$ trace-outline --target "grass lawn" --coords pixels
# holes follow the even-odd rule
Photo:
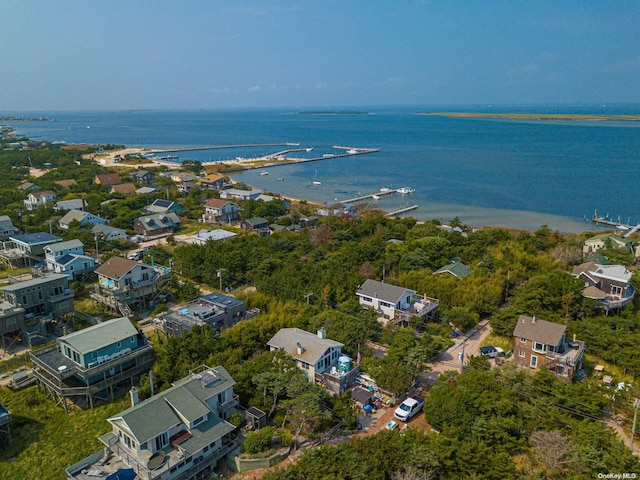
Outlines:
[[[66,415],[61,407],[56,407],[52,398],[46,398],[37,385],[18,392],[13,392],[6,388],[0,388],[0,400],[8,409],[12,417],[10,425],[13,442],[12,446],[8,445],[6,434],[0,437],[0,479],[5,480],[46,479],[66,479],[65,468],[83,459],[103,447],[97,438],[111,429],[105,419],[129,407],[128,397],[125,395],[108,404],[89,410],[76,410]]]

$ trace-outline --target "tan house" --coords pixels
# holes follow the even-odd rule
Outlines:
[[[584,352],[586,348],[585,343],[574,339],[570,342],[566,338],[566,326],[561,324],[538,319],[534,316],[530,317],[522,314],[519,318],[513,333],[514,339],[514,356],[517,366],[534,370],[545,368],[552,372],[562,381],[566,383],[571,382],[581,368]]]
[[[113,185],[111,189],[110,193],[117,193],[125,195],[130,195],[134,194],[136,190],[136,186],[132,183],[125,183],[121,184]]]
[[[94,271],[98,276],[98,284],[90,296],[95,300],[128,316],[131,312],[127,305],[139,303],[145,305],[148,300],[152,300],[159,292],[159,284],[170,277],[170,270],[160,267],[153,266],[120,257],[113,256]]]
[[[32,211],[47,204],[48,203],[54,200],[56,194],[52,191],[32,191],[24,201],[25,208],[29,211]]]
[[[210,174],[205,177],[199,180],[200,185],[204,188],[218,190],[222,189],[224,185],[224,176],[219,174]]]

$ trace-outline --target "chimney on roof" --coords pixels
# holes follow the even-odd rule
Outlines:
[[[317,334],[318,338],[322,339],[326,339],[326,331],[324,328],[320,328],[317,332]]]
[[[302,355],[303,354],[305,350],[299,342],[298,341],[296,345],[297,347],[297,351],[298,355]]]
[[[139,402],[139,397],[137,388],[135,386],[131,388],[129,392],[131,401],[131,405],[132,407],[136,406]]]
[[[575,344],[576,340],[576,335],[574,332],[573,337],[573,341]]]

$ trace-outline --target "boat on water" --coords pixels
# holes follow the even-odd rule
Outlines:
[[[351,149],[347,150],[347,153],[350,154],[357,154],[358,152],[358,150],[354,149]]]
[[[616,226],[616,228],[622,231],[627,231],[631,229],[627,226],[622,224],[620,224]]]
[[[313,147],[310,147],[305,149],[306,152],[310,152],[314,150]]]
[[[275,179],[278,181],[282,181],[285,179],[281,177],[279,177]]]
[[[382,193],[387,193],[393,191],[393,189],[391,188],[385,187],[383,187],[378,190]]]
[[[375,200],[379,200],[381,197],[379,195],[373,194],[372,197]]]
[[[322,185],[321,181],[317,181],[315,180],[311,183],[314,185]]]
[[[264,170],[265,171],[261,171],[260,174],[261,176],[265,176],[268,175],[268,171]]]
[[[325,155],[324,153],[323,158],[332,158],[336,155],[328,153],[326,154]]]
[[[410,194],[415,192],[415,189],[408,187],[402,187],[398,189],[395,191],[401,194]]]

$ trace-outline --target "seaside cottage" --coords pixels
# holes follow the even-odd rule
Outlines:
[[[44,206],[55,199],[55,193],[51,191],[31,191],[28,196],[23,202],[25,207],[29,211],[33,211],[40,207]]]
[[[112,173],[107,173],[105,174],[96,175],[94,182],[95,184],[109,186],[110,186],[122,183],[118,174]]]
[[[134,222],[134,230],[137,234],[147,238],[157,237],[170,235],[180,228],[181,223],[179,217],[174,213],[156,214],[136,218]]]
[[[204,205],[205,211],[202,217],[202,221],[205,223],[226,223],[228,224],[239,219],[241,210],[237,204],[228,200],[213,198],[207,201]]]

